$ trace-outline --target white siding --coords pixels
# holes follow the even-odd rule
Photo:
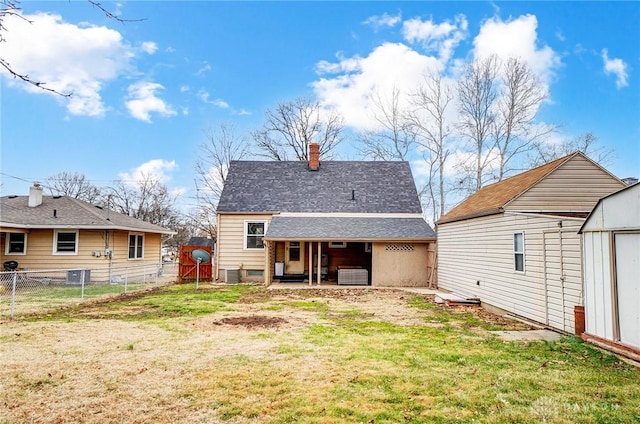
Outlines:
[[[557,169],[520,196],[509,203],[505,206],[505,210],[538,211],[590,212],[600,198],[623,188],[624,184],[587,159],[580,156],[575,156],[563,164]]]
[[[583,234],[584,280],[585,332],[609,340],[614,340],[612,304],[612,293],[610,245],[610,234],[606,232],[591,232]]]
[[[592,212],[584,226],[583,232],[608,230],[606,231],[615,230],[640,229],[640,184],[637,184],[602,200]]]
[[[508,213],[438,225],[438,287],[464,294],[477,296],[485,303],[541,323],[569,332],[573,332],[573,306],[580,303],[582,281],[581,280],[580,240],[577,234],[582,220],[562,220],[562,233],[564,284],[560,278],[560,242],[558,218]],[[525,273],[516,272],[514,266],[513,233],[524,231],[525,247]],[[549,304],[544,301],[548,296]],[[545,268],[545,253],[547,262]]]
[[[218,221],[218,238],[217,242],[218,262],[218,274],[219,278],[224,278],[224,270],[228,268],[236,268],[240,267],[244,270],[265,270],[265,250],[249,249],[245,249],[245,231],[244,226],[246,221],[267,221],[267,226],[271,219],[271,215],[235,215],[220,214]]]

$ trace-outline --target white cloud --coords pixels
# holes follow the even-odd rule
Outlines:
[[[253,114],[249,111],[243,108],[238,111],[238,115],[245,116],[247,116]]]
[[[325,107],[334,108],[344,116],[346,125],[359,129],[371,129],[374,124],[371,119],[370,98],[373,93],[379,93],[382,97],[390,95],[394,87],[404,93],[413,90],[415,83],[420,80],[425,73],[433,70],[440,69],[442,65],[437,58],[423,55],[400,43],[385,43],[375,49],[366,57],[339,58],[339,63],[332,63],[322,62],[318,64],[322,71],[329,69],[334,69],[341,72],[332,78],[322,78],[311,84],[319,100]]]
[[[602,57],[604,64],[604,70],[606,74],[613,74],[616,78],[616,87],[619,89],[628,86],[628,80],[627,82],[628,75],[627,71],[628,67],[626,63],[622,59],[616,58],[608,58],[608,49],[602,49]]]
[[[210,97],[209,99],[210,95],[206,90],[200,90],[197,94],[201,101],[207,104],[215,105],[216,106],[223,109],[227,109],[229,108],[229,104],[225,101],[221,99],[215,99],[211,100]]]
[[[205,63],[195,74],[196,76],[200,76],[210,71],[211,71],[212,67],[207,63],[205,61]]]
[[[383,27],[392,27],[398,24],[401,20],[401,14],[399,11],[397,15],[390,15],[386,13],[382,15],[371,16],[362,23],[371,27],[376,31]]]
[[[143,42],[141,45],[141,49],[145,52],[150,55],[153,55],[158,49],[157,43],[148,41],[149,42]]]
[[[494,54],[505,60],[511,57],[519,58],[526,62],[531,69],[541,80],[544,84],[548,85],[556,68],[560,66],[560,56],[548,46],[538,47],[537,30],[537,18],[533,15],[524,15],[512,20],[504,21],[497,17],[489,19],[482,24],[480,31],[474,41],[474,57],[481,58]]]
[[[15,16],[4,16],[3,23],[7,30],[2,32],[7,41],[0,44],[0,55],[8,62],[16,72],[28,76],[37,81],[46,83],[46,87],[65,93],[74,93],[66,104],[67,110],[74,115],[103,116],[107,109],[102,100],[100,92],[106,82],[116,79],[129,68],[129,63],[134,55],[132,48],[124,42],[120,33],[104,26],[76,25],[64,22],[59,14],[38,13],[24,16],[25,20]],[[12,78],[6,71],[2,70],[2,75],[9,78],[9,84],[32,93],[47,94],[47,92]]]
[[[190,89],[188,85],[183,85],[180,87],[180,91],[181,93],[188,92]]]
[[[424,21],[419,18],[410,19],[403,23],[403,35],[406,40],[411,43],[419,43],[428,52],[437,52],[444,62],[448,61],[453,51],[466,36],[468,25],[467,18],[463,15],[457,15],[453,22],[446,21],[441,23],[435,23],[431,20]]]
[[[156,113],[164,117],[176,115],[176,111],[163,100],[156,96],[156,91],[164,88],[162,85],[154,82],[140,81],[128,87],[128,100],[125,104],[132,117],[146,122],[151,123],[151,112]]]
[[[137,167],[132,169],[128,172],[122,172],[117,175],[125,184],[134,185],[138,182],[150,179],[156,180],[164,184],[172,179],[170,173],[178,169],[178,167],[175,160],[169,161],[161,159],[153,159],[142,164]]]

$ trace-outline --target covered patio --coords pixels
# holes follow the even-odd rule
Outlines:
[[[428,252],[435,252],[435,235],[423,219],[412,217],[402,218],[342,216],[338,217],[314,216],[274,216],[265,235],[265,284],[280,283],[305,283],[311,285],[343,285],[366,286],[370,285],[389,286],[403,285],[416,286],[427,286],[429,278],[433,274],[434,256]]]

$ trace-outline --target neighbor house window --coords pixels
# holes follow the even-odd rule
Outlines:
[[[130,234],[129,237],[128,259],[143,259],[144,234]]]
[[[26,252],[26,240],[27,236],[23,233],[8,233],[7,236],[6,246],[5,253],[8,255],[24,255]]]
[[[524,232],[514,233],[513,241],[514,245],[514,256],[515,272],[524,272],[525,268],[524,238]]]
[[[245,249],[264,249],[264,237],[266,226],[266,222],[262,221],[255,222],[245,221]]]
[[[54,254],[77,254],[78,250],[78,231],[59,230],[55,231],[54,238]]]

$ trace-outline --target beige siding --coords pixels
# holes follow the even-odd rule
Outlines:
[[[218,278],[224,278],[225,269],[230,268],[241,268],[244,276],[247,270],[265,270],[265,251],[261,250],[245,249],[245,231],[244,227],[246,221],[267,221],[267,226],[271,219],[271,215],[234,215],[220,214],[218,218],[218,238],[217,242],[218,262]]]
[[[505,210],[538,211],[590,212],[600,198],[624,187],[624,183],[618,180],[583,157],[575,156],[566,162],[560,167],[529,190],[505,206]]]
[[[158,264],[161,259],[161,234],[145,233],[144,260],[128,260],[128,238],[129,232],[123,231],[109,231],[109,247],[113,252],[113,258],[111,263],[103,252],[107,249],[105,230],[80,230],[78,234],[78,253],[73,255],[57,255],[53,253],[54,229],[43,229],[39,230],[33,229],[27,235],[27,255],[6,255],[4,244],[6,238],[3,238],[1,249],[1,261],[14,260],[19,261],[19,268],[33,270],[86,268],[99,268],[111,266],[120,267],[148,264]],[[91,254],[95,251],[99,251],[102,256],[96,257]]]
[[[414,287],[419,286],[423,287],[428,285],[428,243],[404,243],[384,242],[382,243],[373,243],[372,248],[372,277],[371,281],[373,286],[385,286],[389,287],[394,286]]]
[[[560,278],[560,241],[558,219],[507,213],[498,215],[438,225],[438,284],[441,288],[472,296],[477,296],[485,303],[568,332],[573,331],[573,306],[580,302],[581,288],[580,242],[577,232],[582,220],[563,220],[562,233],[564,283]],[[513,233],[524,231],[525,247],[525,273],[518,273],[514,269]]]

